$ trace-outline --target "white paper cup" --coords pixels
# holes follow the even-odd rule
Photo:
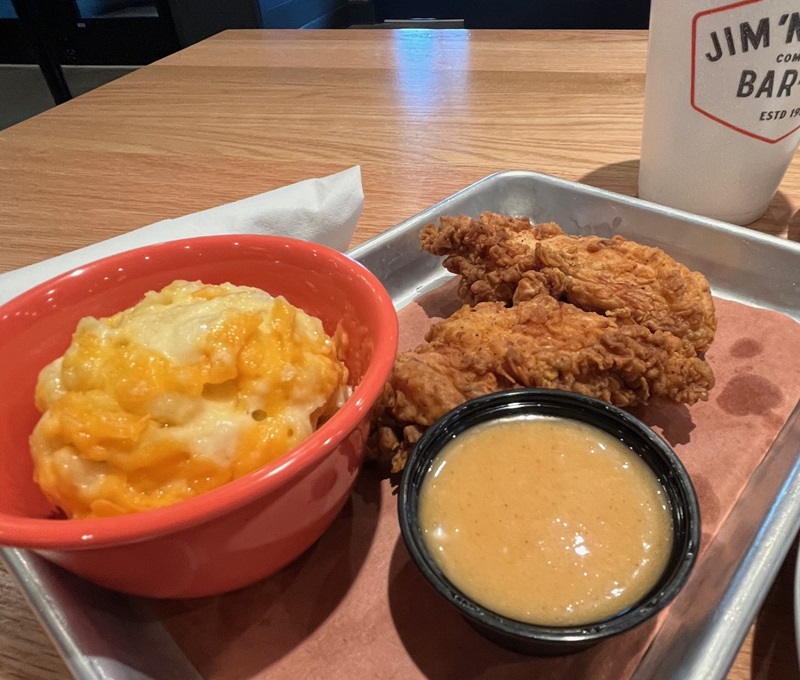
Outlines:
[[[668,0],[652,0],[639,185],[640,198],[738,224],[748,224],[764,214],[784,175],[800,141],[800,11],[790,0],[754,0],[748,3],[713,0],[685,3]]]

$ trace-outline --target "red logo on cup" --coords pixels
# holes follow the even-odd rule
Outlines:
[[[692,38],[691,105],[698,112],[742,134],[770,143],[778,142],[800,128],[800,14],[795,0],[742,0],[735,3],[701,12],[692,17]]]

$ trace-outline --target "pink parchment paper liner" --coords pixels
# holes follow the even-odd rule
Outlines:
[[[557,658],[527,657],[503,650],[482,638],[426,584],[408,556],[399,534],[394,488],[375,466],[366,466],[346,507],[329,531],[307,553],[281,573],[251,587],[223,596],[187,601],[153,603],[165,626],[203,677],[212,680],[256,678],[355,680],[428,678],[432,680],[491,679],[624,679],[631,675],[667,613],[637,629],[577,655]],[[703,549],[692,579],[715,566],[704,561],[703,555],[800,397],[800,363],[795,359],[800,342],[800,325],[784,315],[717,299],[718,334],[707,356],[718,379],[709,401],[692,406],[652,405],[635,413],[671,442],[689,471],[699,495],[703,520]],[[401,311],[401,345],[407,348],[416,344],[433,318],[451,313],[455,302],[451,284]]]

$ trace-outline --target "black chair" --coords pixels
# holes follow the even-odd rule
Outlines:
[[[30,63],[31,55],[40,67],[55,103],[59,104],[72,97],[63,72],[62,65],[102,65],[135,66],[148,64],[180,49],[175,25],[168,0],[11,0],[17,16],[9,18],[5,12],[0,23],[0,63]]]
[[[463,19],[465,2],[470,0],[373,0],[372,4],[374,8],[374,21],[381,22],[388,20],[437,19],[441,20],[456,19]],[[485,0],[489,3],[493,0]]]
[[[11,0],[17,15],[22,25],[26,40],[40,68],[55,103],[60,104],[72,98],[71,92],[64,76],[63,70],[55,54],[53,47],[55,39],[52,23],[48,23],[47,16],[42,14],[38,0]]]

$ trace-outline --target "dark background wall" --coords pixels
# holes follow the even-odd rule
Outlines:
[[[466,28],[647,28],[650,0],[0,0],[0,64],[35,63],[25,33],[14,11],[14,1],[38,8],[38,27],[58,62],[64,65],[144,65],[228,28],[340,28],[355,24],[414,19],[456,20]]]
[[[644,29],[648,27],[650,0],[464,0],[463,20],[466,28],[523,28],[574,29]]]

